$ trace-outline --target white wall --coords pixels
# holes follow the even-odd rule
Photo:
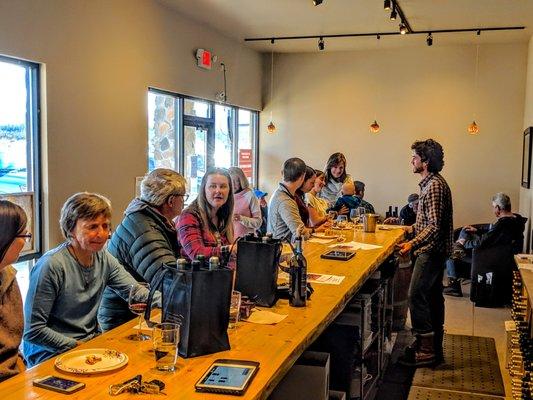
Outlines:
[[[529,47],[527,67],[527,75],[526,88],[524,112],[523,129],[533,126],[533,35],[529,42]],[[531,225],[531,217],[533,214],[532,202],[533,182],[530,189],[520,187],[520,212],[525,216],[529,218],[529,228]],[[531,239],[531,232],[528,228],[527,243],[530,243]]]
[[[296,155],[315,168],[323,168],[329,155],[337,151],[343,152],[348,160],[348,172],[367,184],[366,197],[382,214],[388,205],[404,205],[409,193],[418,191],[419,177],[410,171],[410,147],[414,140],[432,137],[443,145],[445,152],[444,176],[450,184],[454,200],[454,225],[492,221],[490,198],[495,192],[502,191],[509,194],[518,208],[527,52],[527,44],[507,45],[484,45],[479,48],[478,87],[474,88],[476,46],[410,48],[353,52],[290,54],[275,54],[273,102],[265,92],[266,106],[261,115],[260,184],[270,192],[275,188],[283,160]],[[482,132],[476,136],[469,135],[466,129],[474,114]],[[271,136],[265,131],[272,112],[278,131]],[[264,57],[265,71],[265,88],[269,88],[270,54]],[[371,134],[368,127],[375,118],[381,126],[380,134]]]
[[[46,0],[6,0],[0,5],[0,54],[36,61],[46,65],[46,125],[43,133],[49,147],[44,155],[48,160],[48,186],[45,194],[49,202],[48,220],[51,247],[61,240],[57,222],[61,205],[70,194],[84,190],[100,192],[110,198],[114,207],[114,224],[118,223],[125,207],[134,195],[134,177],[143,175],[147,167],[147,88],[153,87],[209,99],[222,89],[222,73],[218,70],[206,71],[195,67],[194,51],[198,48],[209,48],[226,64],[228,71],[228,99],[230,103],[255,109],[261,108],[261,82],[262,64],[260,55],[206,27],[188,20],[153,0]]]

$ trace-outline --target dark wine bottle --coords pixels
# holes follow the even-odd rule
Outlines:
[[[196,259],[197,260],[193,260],[191,264],[192,264],[192,271],[200,271],[200,269],[202,265],[200,260]]]
[[[200,268],[205,268],[206,266],[206,259],[205,255],[201,254],[198,254],[196,258],[200,263]]]
[[[295,237],[295,248],[293,256],[291,258],[290,263],[289,302],[290,306],[295,307],[306,307],[307,289],[307,262],[302,251],[302,237]]]
[[[230,246],[225,245],[227,246],[221,246],[220,263],[220,267],[227,267],[230,257]]]

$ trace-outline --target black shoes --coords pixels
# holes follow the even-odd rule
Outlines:
[[[454,278],[448,278],[448,286],[445,287],[442,294],[457,297],[463,297],[462,288],[461,290],[461,285],[458,279]]]

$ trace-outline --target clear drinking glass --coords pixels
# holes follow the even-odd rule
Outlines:
[[[173,323],[162,323],[155,325],[153,331],[153,343],[156,365],[156,370],[172,372],[176,370],[176,366],[180,332],[180,325]]]
[[[345,228],[347,225],[348,218],[347,215],[339,215],[337,218],[337,226],[341,229]]]
[[[238,324],[239,319],[241,300],[241,293],[238,291],[232,291],[230,307],[229,324],[228,329],[232,329],[236,328],[237,322]]]
[[[140,282],[130,286],[128,301],[128,305],[131,312],[139,316],[138,327],[138,332],[129,336],[128,335],[128,339],[136,341],[142,341],[149,340],[150,336],[146,335],[141,332],[142,318],[147,306],[147,302],[149,294],[150,285],[148,283]]]

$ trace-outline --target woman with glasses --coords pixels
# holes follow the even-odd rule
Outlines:
[[[232,167],[228,170],[231,177],[233,187],[234,195],[233,226],[235,238],[244,236],[249,233],[254,233],[262,226],[262,217],[260,204],[254,193],[249,187],[249,182],[241,168],[236,167]]]
[[[11,264],[16,262],[24,246],[25,242],[31,240],[31,234],[26,231],[27,216],[21,207],[6,200],[0,200],[0,320],[0,382],[19,373],[24,367],[18,351],[23,331],[23,314],[21,294],[16,279],[16,270]]]
[[[224,248],[229,250],[233,239],[233,216],[234,200],[230,174],[224,168],[212,168],[203,176],[198,196],[183,212],[180,217],[177,226],[179,240],[182,246],[182,254],[192,260],[202,254],[207,260],[212,256],[220,257]],[[233,262],[229,265],[233,268]]]
[[[141,183],[141,195],[130,203],[124,214],[124,218],[113,234],[107,248],[137,281],[150,283],[163,264],[175,266],[180,253],[174,221],[176,217],[180,215],[188,196],[186,192],[186,181],[180,174],[172,170],[160,168],[154,170],[145,176]],[[136,316],[129,311],[127,303],[111,288],[106,288],[98,314],[99,322],[103,330],[108,330],[132,319]]]
[[[138,285],[135,280],[114,257],[104,248],[110,235],[111,217],[111,207],[108,199],[98,194],[90,193],[78,193],[68,198],[62,208],[60,218],[60,226],[66,241],[42,256],[31,271],[29,288],[24,307],[25,318],[23,340],[23,353],[29,367],[75,347],[78,343],[91,339],[100,333],[97,321],[97,312],[105,287],[110,286],[127,301],[131,285]]]

